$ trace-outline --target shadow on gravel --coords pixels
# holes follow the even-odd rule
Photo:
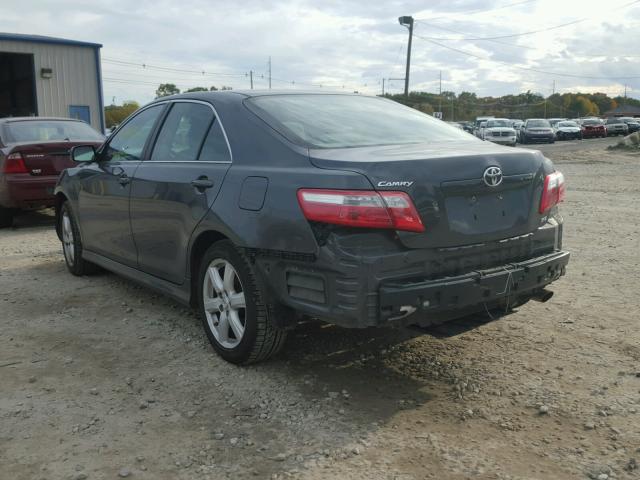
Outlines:
[[[351,417],[348,423],[364,424],[376,422],[386,424],[399,410],[414,408],[434,398],[426,384],[389,367],[384,360],[384,356],[389,350],[423,334],[409,329],[371,329],[355,330],[342,328],[316,321],[310,321],[300,325],[291,333],[279,358],[288,363],[290,375],[301,380],[310,375],[316,379],[311,388],[301,390],[303,395],[313,402],[329,397],[337,400]]]
[[[14,221],[12,229],[21,229],[33,227],[53,226],[55,222],[55,213],[53,209],[45,209],[43,210],[20,212],[14,217]]]

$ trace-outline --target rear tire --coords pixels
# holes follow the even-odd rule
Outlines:
[[[63,252],[67,268],[70,273],[76,276],[82,276],[88,274],[94,273],[99,270],[98,266],[83,259],[82,256],[83,249],[79,230],[75,221],[70,204],[67,200],[60,209],[60,229],[62,240]]]
[[[227,239],[215,243],[207,250],[200,263],[198,278],[198,306],[206,335],[215,350],[224,360],[236,364],[246,365],[263,361],[278,353],[283,346],[286,338],[286,331],[275,327],[274,323],[270,317],[275,310],[268,300],[264,283],[256,273],[248,258]]]
[[[0,207],[0,228],[10,228],[13,224],[13,220],[15,212],[13,209],[3,208],[5,207]]]

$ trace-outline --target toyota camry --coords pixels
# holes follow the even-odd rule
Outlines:
[[[509,148],[482,141],[425,114],[386,99],[354,94],[226,91],[186,94],[158,99],[131,115],[99,149],[91,145],[74,147],[73,159],[81,165],[63,171],[55,191],[58,232],[68,269],[74,275],[84,275],[99,266],[157,290],[199,310],[207,337],[217,352],[229,362],[245,364],[267,359],[281,348],[287,333],[301,317],[312,317],[345,327],[433,325],[476,312],[510,313],[531,299],[545,301],[553,294],[545,287],[564,274],[570,255],[562,249],[562,219],[558,207],[565,194],[565,179],[539,151]]]

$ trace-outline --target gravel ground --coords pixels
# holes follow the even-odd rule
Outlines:
[[[578,152],[548,152],[568,178],[568,197],[563,207],[566,219],[565,246],[573,253],[567,276],[552,286],[557,295],[547,304],[531,302],[512,315],[490,322],[483,318],[468,319],[433,331],[401,330],[350,331],[312,322],[300,326],[291,336],[283,354],[266,364],[243,369],[216,358],[192,312],[161,296],[108,273],[77,279],[66,272],[59,243],[52,230],[50,213],[22,216],[16,229],[0,231],[0,479],[228,479],[253,478],[358,479],[631,479],[640,476],[640,331],[639,230],[640,156],[605,151],[602,145]]]

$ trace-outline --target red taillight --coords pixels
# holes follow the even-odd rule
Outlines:
[[[554,172],[545,177],[543,190],[540,204],[539,213],[545,213],[554,206],[563,201],[565,196],[565,180],[563,174],[559,172]]]
[[[298,193],[298,201],[305,216],[308,220],[326,223],[356,227],[391,229],[418,232],[424,232],[424,226],[410,198],[406,193],[386,191],[382,192],[370,191],[310,189],[300,189]]]
[[[8,174],[29,173],[29,172],[20,153],[13,153],[8,155],[5,161],[3,172]]]

